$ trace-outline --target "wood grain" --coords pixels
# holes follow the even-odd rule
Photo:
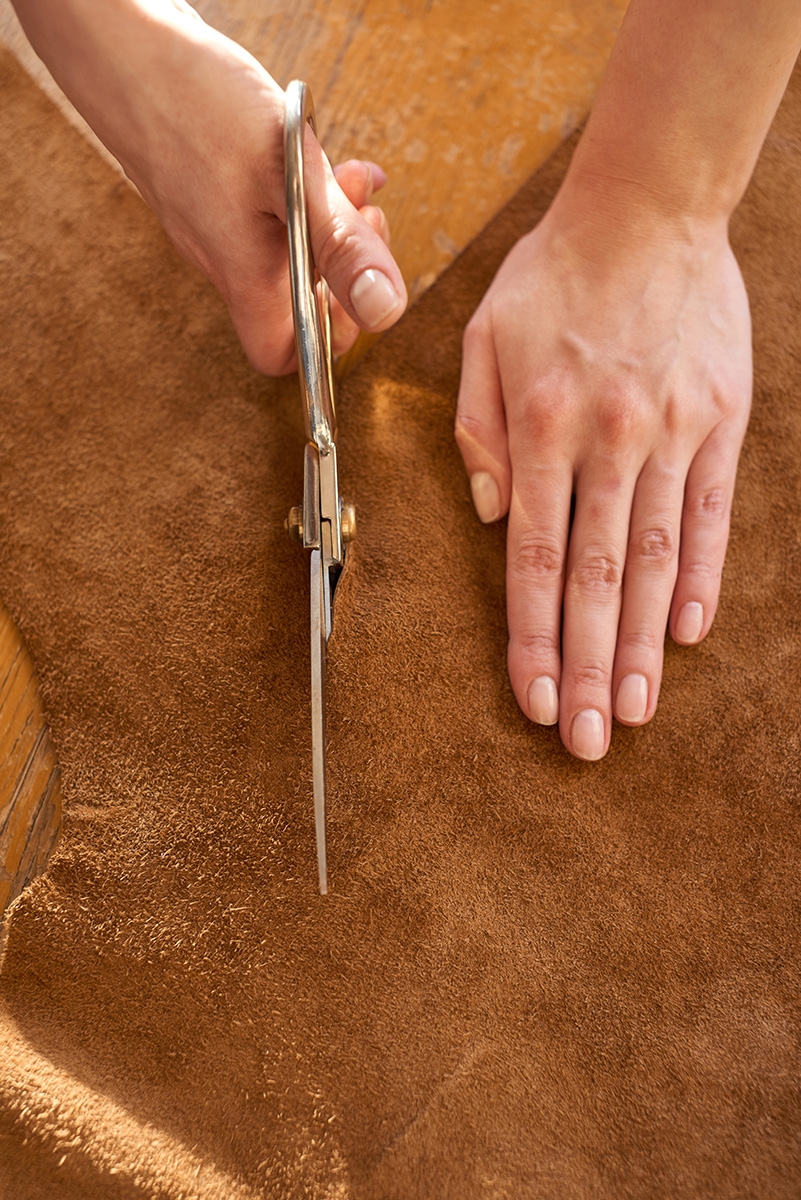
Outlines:
[[[32,665],[19,631],[4,608],[0,605],[0,915],[30,880],[44,869],[58,837],[61,818],[61,800],[59,770],[40,700]]]

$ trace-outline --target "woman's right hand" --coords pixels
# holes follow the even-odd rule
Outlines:
[[[180,253],[210,278],[227,304],[239,338],[253,366],[268,374],[283,374],[296,368],[288,272],[283,144],[284,92],[247,51],[204,23],[187,4],[153,0],[16,0],[17,11],[31,42],[71,101],[120,163],[158,217]],[[344,353],[361,329],[378,332],[391,326],[403,313],[407,298],[402,276],[389,250],[385,217],[369,200],[385,178],[376,165],[352,160],[333,172],[314,135],[307,130],[305,164],[308,212],[315,263],[331,287],[335,353]]]

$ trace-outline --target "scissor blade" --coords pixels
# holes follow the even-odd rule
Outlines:
[[[311,553],[310,582],[311,672],[312,744],[313,760],[313,785],[319,884],[321,894],[327,894],[325,806],[326,770],[325,743],[325,697],[326,619],[325,615],[328,568],[324,565],[320,549],[314,549]]]

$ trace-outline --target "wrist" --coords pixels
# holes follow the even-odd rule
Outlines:
[[[564,245],[571,247],[602,275],[609,263],[615,267],[622,260],[652,255],[698,256],[728,244],[728,213],[702,204],[691,204],[662,189],[658,180],[654,182],[629,172],[617,172],[605,167],[595,169],[581,163],[571,167],[546,218],[552,234]]]
[[[665,129],[649,138],[625,140],[597,132],[590,123],[574,156],[566,182],[568,186],[595,198],[598,204],[607,207],[615,205],[645,223],[650,221],[661,227],[675,226],[677,230],[715,230],[726,227],[745,190],[753,164],[749,158],[741,163],[733,155],[727,163],[708,155],[688,137],[685,142],[681,137],[665,138]]]

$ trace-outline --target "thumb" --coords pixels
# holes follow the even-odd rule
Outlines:
[[[485,523],[496,521],[508,512],[511,492],[511,471],[501,382],[491,327],[476,315],[466,329],[463,344],[463,357],[455,426],[455,436],[469,477],[474,504],[480,520]]]
[[[382,237],[364,218],[346,196],[312,134],[308,130],[306,146],[308,166],[307,183],[307,205],[310,234],[315,264],[348,315],[364,330],[375,332],[387,329],[399,319],[407,305],[407,294],[401,273]]]

